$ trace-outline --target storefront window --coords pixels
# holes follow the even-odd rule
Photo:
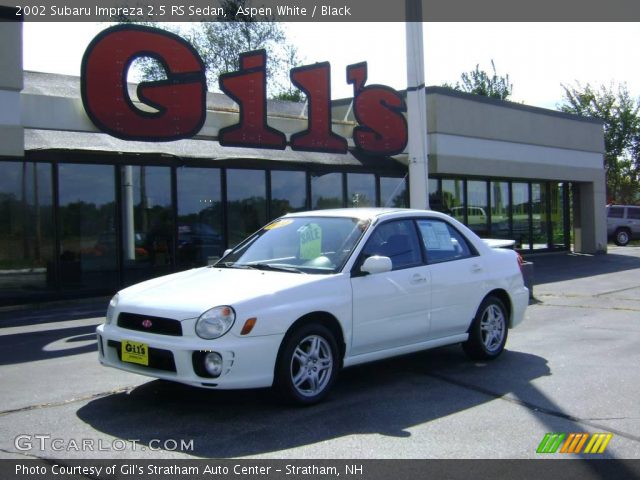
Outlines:
[[[343,207],[343,177],[341,173],[330,173],[321,175],[313,174],[311,178],[312,204],[312,210],[335,208],[339,208]]]
[[[532,215],[533,249],[543,249],[548,248],[548,219],[547,206],[546,183],[532,183]]]
[[[485,237],[488,235],[488,220],[487,185],[487,181],[481,181],[469,180],[467,184],[468,205],[467,206],[467,224],[478,236]]]
[[[359,207],[374,207],[376,204],[376,199],[375,176],[372,174],[367,174],[349,173],[347,176],[347,186],[348,190],[347,199],[347,206],[356,208]]]
[[[62,288],[85,289],[103,289],[117,286],[117,259],[115,186],[114,167],[107,165],[93,165],[59,164],[59,220],[60,224],[59,281]]]
[[[55,281],[54,260],[52,180],[51,165],[22,162],[0,162],[0,244],[0,269],[2,273],[0,280],[0,298],[17,298],[35,290],[44,290],[54,285]]]
[[[222,210],[221,177],[219,169],[197,168],[182,167],[177,170],[177,187],[178,229],[177,255],[179,268],[187,268],[211,264],[221,256],[224,250],[222,230]]]
[[[452,216],[461,222],[465,221],[464,209],[465,203],[464,184],[464,180],[443,179],[441,183],[442,193],[442,211]]]
[[[520,249],[530,249],[529,223],[529,214],[530,210],[529,195],[529,185],[526,183],[518,183],[514,182],[512,185],[512,213],[513,237],[516,241],[516,247]]]
[[[227,207],[228,239],[228,246],[233,247],[263,226],[267,222],[266,209],[266,172],[262,170],[227,169]]]
[[[271,217],[276,218],[290,212],[303,211],[307,209],[306,176],[305,172],[299,171],[281,171],[275,170],[271,172]]]
[[[490,181],[491,203],[491,237],[498,238],[511,238],[509,222],[510,209],[509,186],[508,182],[500,181]]]
[[[174,227],[172,216],[172,208],[170,171],[169,167],[141,166],[122,166],[121,170],[122,220],[122,238],[124,277],[124,284],[129,285],[150,278],[169,273],[173,265]]]
[[[549,200],[551,207],[551,226],[553,246],[555,248],[567,248],[567,243],[565,237],[565,205],[564,200],[565,184],[553,182],[550,185],[550,195]]]
[[[443,212],[442,196],[442,192],[440,186],[440,181],[437,179],[429,178],[428,182],[429,188],[429,205],[431,210]]]
[[[407,199],[407,193],[406,178],[392,177],[380,177],[380,207],[406,208],[408,206]]]

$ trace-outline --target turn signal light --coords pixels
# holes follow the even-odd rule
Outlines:
[[[246,335],[250,333],[256,324],[257,318],[253,317],[248,319],[247,319],[240,333],[242,335]]]

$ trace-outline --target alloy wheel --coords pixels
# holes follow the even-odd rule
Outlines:
[[[480,327],[481,335],[484,346],[489,353],[492,353],[499,349],[502,344],[506,329],[506,321],[504,313],[498,305],[490,304],[484,311],[481,318]]]
[[[290,369],[291,381],[294,389],[301,395],[305,397],[312,397],[322,392],[329,384],[334,366],[333,356],[330,344],[325,338],[319,335],[309,335],[301,340],[294,350],[291,358]]]

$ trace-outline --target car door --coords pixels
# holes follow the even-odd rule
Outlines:
[[[413,220],[397,220],[383,223],[377,226],[365,245],[354,268],[351,281],[353,304],[353,329],[351,355],[357,355],[420,342],[428,338],[429,323],[430,281],[423,257],[416,228]],[[363,274],[360,270],[360,266],[365,259],[373,255],[388,256],[392,262],[392,271],[374,274]]]
[[[635,207],[629,206],[631,207],[627,207],[626,218],[627,216],[627,224],[631,231],[632,238],[636,238],[640,237],[640,207]]]
[[[614,235],[614,234],[619,227],[624,226],[625,221],[624,217],[625,211],[624,207],[618,206],[609,206],[607,209],[607,234],[610,236]]]
[[[484,295],[483,283],[485,278],[484,265],[470,243],[455,227],[444,219],[417,219],[418,230],[425,249],[431,285],[430,338],[435,339],[461,334],[466,332],[476,312],[477,307]]]

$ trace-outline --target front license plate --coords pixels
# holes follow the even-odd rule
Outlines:
[[[125,340],[121,344],[122,351],[121,352],[123,362],[135,363],[141,365],[148,366],[148,351],[149,349],[147,344]]]

